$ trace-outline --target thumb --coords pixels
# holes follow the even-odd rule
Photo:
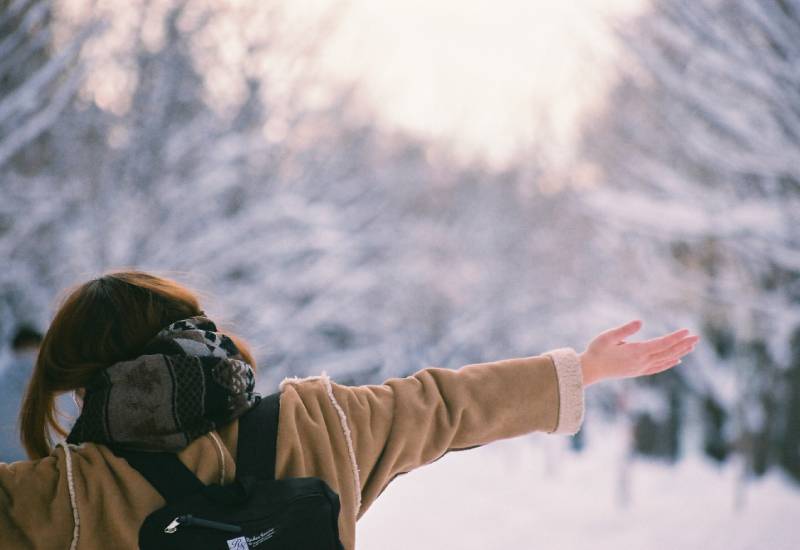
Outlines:
[[[601,333],[601,337],[608,342],[615,343],[637,332],[642,327],[642,321],[637,319],[620,326],[613,328]]]

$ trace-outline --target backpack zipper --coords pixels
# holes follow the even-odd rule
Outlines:
[[[243,530],[240,526],[199,518],[197,518],[191,515],[182,515],[184,516],[179,516],[172,520],[164,530],[165,533],[172,534],[176,532],[179,526],[190,526],[203,527],[234,533],[239,533]]]
[[[172,534],[176,532],[179,526],[190,526],[203,527],[220,530],[233,533],[241,533],[243,530],[241,526],[218,522],[195,517],[191,515],[183,515],[175,518],[164,528],[164,533],[168,534]],[[309,498],[314,498],[319,496],[323,493],[316,492],[291,499],[290,503]]]

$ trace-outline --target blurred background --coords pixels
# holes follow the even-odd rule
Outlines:
[[[638,317],[645,322],[635,341],[686,327],[701,335],[700,345],[681,365],[657,376],[601,384],[588,389],[585,425],[576,436],[532,435],[453,455],[396,480],[358,525],[361,548],[681,548],[800,548],[800,531],[793,520],[800,509],[800,0],[587,0],[565,3],[530,0],[420,1],[260,0],[0,0],[0,391],[2,399],[0,462],[22,459],[16,439],[16,411],[41,337],[64,289],[113,268],[136,267],[173,278],[203,292],[208,315],[249,340],[258,358],[260,391],[272,392],[283,377],[326,373],[342,384],[376,383],[430,366],[451,367],[571,347],[580,352],[598,332]]]

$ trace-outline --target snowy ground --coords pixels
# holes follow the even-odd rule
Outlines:
[[[620,474],[624,432],[620,427],[591,425],[593,444],[581,454],[568,450],[569,437],[538,434],[501,442],[473,450],[449,454],[439,461],[397,478],[359,522],[357,536],[358,547],[365,550],[520,549],[573,550],[674,550],[678,549],[727,550],[787,550],[800,548],[800,491],[778,472],[750,481],[743,493],[736,490],[740,468],[734,461],[720,468],[700,456],[685,457],[676,467],[639,459],[628,468],[628,506],[621,505]]]

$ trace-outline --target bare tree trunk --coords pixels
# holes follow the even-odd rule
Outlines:
[[[735,360],[737,393],[738,397],[734,410],[735,429],[737,433],[734,445],[734,456],[740,470],[735,478],[733,508],[736,513],[743,511],[746,501],[746,495],[748,479],[748,474],[752,457],[752,438],[746,418],[746,407],[748,403],[748,382],[746,375],[749,371],[743,362],[750,361],[750,358],[739,353],[739,357]]]

